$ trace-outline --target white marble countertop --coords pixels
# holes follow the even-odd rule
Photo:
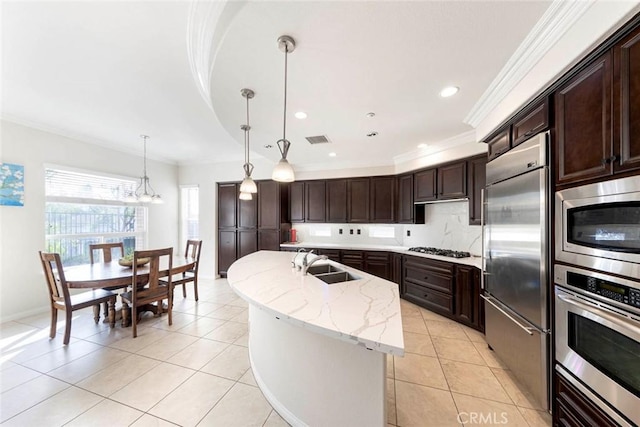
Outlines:
[[[279,247],[290,248],[319,248],[334,249],[357,250],[385,251],[426,258],[447,262],[472,266],[482,270],[482,258],[478,256],[473,256],[466,258],[457,258],[434,255],[424,254],[418,252],[408,251],[409,247],[386,245],[367,244],[347,243],[324,243],[302,242],[296,243],[282,243]]]
[[[327,284],[312,275],[304,275],[290,264],[294,255],[290,252],[260,251],[241,258],[232,264],[227,273],[227,279],[232,289],[247,302],[271,313],[282,320],[317,333],[363,346],[376,351],[400,356],[404,354],[404,345],[399,292],[397,284],[382,279],[332,261],[318,261],[312,265],[331,264],[360,278],[359,279],[335,284]]]

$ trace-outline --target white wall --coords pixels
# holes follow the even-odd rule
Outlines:
[[[0,121],[0,162],[25,165],[25,207],[0,206],[0,321],[5,321],[48,310],[48,295],[37,253],[45,248],[45,223],[44,164],[53,164],[136,178],[142,173],[142,157],[127,154],[5,121]],[[162,205],[149,206],[149,247],[178,247],[178,205],[177,166],[148,160],[148,174],[153,185],[166,202]]]

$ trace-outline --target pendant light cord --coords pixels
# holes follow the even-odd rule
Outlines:
[[[244,128],[245,150],[245,164],[249,164],[249,96],[247,96],[246,99],[246,116],[247,118],[246,125]]]
[[[284,108],[283,131],[283,140],[286,140],[286,124],[287,104],[287,75],[288,65],[287,61],[288,55],[288,46],[289,45],[285,44],[285,62],[284,85]]]

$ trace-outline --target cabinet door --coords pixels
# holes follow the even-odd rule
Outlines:
[[[587,68],[569,80],[555,92],[556,126],[556,181],[558,185],[574,183],[589,179],[608,176],[612,173],[611,157],[612,148],[611,99],[612,86],[611,53],[607,52]]]
[[[258,201],[257,203],[258,196],[254,194],[251,200],[237,200],[238,204],[238,228],[256,228],[258,220],[258,209],[257,211]]]
[[[227,270],[230,266],[237,258],[236,231],[219,231],[218,236],[218,274],[223,277],[226,277]]]
[[[563,378],[556,370],[553,374],[554,391],[553,426],[587,426],[612,427],[618,425],[594,403],[568,381]]]
[[[273,181],[260,181],[257,183],[258,189],[258,228],[277,229],[280,227],[280,183]]]
[[[347,180],[348,196],[348,222],[365,223],[369,222],[370,208],[370,178],[355,178]]]
[[[330,260],[340,263],[341,258],[340,257],[340,250],[338,249],[317,249],[316,251],[319,255],[323,255],[327,256]]]
[[[324,180],[318,181],[309,181],[305,182],[305,222],[313,222],[322,223],[326,222],[326,184]]]
[[[239,258],[257,251],[258,240],[257,235],[257,230],[238,230],[238,258]]]
[[[237,224],[237,214],[236,208],[238,199],[237,186],[235,183],[229,183],[225,184],[218,184],[218,228],[235,228]]]
[[[341,253],[341,263],[347,266],[360,270],[364,270],[364,264],[363,251],[346,250],[342,250]]]
[[[395,253],[392,256],[392,278],[391,280],[400,286],[400,294],[404,293],[402,286],[402,255]]]
[[[536,105],[526,112],[520,117],[516,119],[512,127],[512,136],[513,138],[512,147],[514,147],[525,141],[535,134],[547,129],[549,124],[548,115],[548,99],[544,98],[542,102]]]
[[[466,163],[465,161],[439,167],[437,168],[438,174],[437,180],[438,194],[437,199],[446,199],[466,197],[467,196]]]
[[[482,155],[468,160],[468,180],[469,202],[469,225],[481,225],[482,205],[482,191],[486,185],[486,171],[487,155]]]
[[[281,234],[280,230],[276,229],[258,229],[258,245],[257,250],[263,250],[280,251],[280,238]]]
[[[488,147],[488,159],[489,161],[508,151],[511,147],[511,136],[510,127],[509,127],[487,141]]]
[[[398,205],[397,222],[400,223],[414,223],[413,185],[413,174],[406,174],[408,175],[403,175],[398,178],[398,200],[397,207]]]
[[[414,199],[415,202],[420,202],[436,200],[437,196],[436,179],[437,171],[434,167],[434,169],[423,170],[414,174],[414,186],[415,184]]]
[[[395,221],[396,199],[395,195],[396,189],[396,178],[393,176],[387,176],[383,177],[375,177],[371,178],[371,189],[370,204],[371,210],[370,217],[370,221],[374,223],[392,223]]]
[[[290,184],[290,191],[289,195],[290,201],[290,216],[291,222],[304,222],[304,182],[294,182]]]
[[[392,280],[392,266],[390,253],[386,252],[372,251],[370,252],[365,252],[364,255],[365,260],[364,265],[364,271],[368,273],[387,280]]]
[[[475,267],[458,265],[456,267],[455,294],[455,299],[454,303],[455,309],[455,315],[458,321],[480,330],[480,299],[479,272]]]
[[[613,163],[615,172],[626,171],[640,168],[640,27],[614,46],[614,96],[613,100],[615,121],[614,132],[614,142],[619,145],[614,148],[615,161]]]
[[[327,202],[327,222],[332,223],[347,223],[347,179],[339,179],[337,180],[326,180]]]

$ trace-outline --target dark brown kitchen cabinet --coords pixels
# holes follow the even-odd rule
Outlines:
[[[338,249],[317,249],[316,251],[319,255],[323,255],[327,256],[330,260],[340,263],[341,259],[341,251]]]
[[[437,173],[437,169],[433,168],[416,172],[414,175],[414,202],[423,202],[436,200],[437,196],[437,188],[436,183]]]
[[[327,222],[332,223],[345,223],[348,221],[347,214],[347,180],[345,179],[326,180],[327,204],[326,212],[327,216]]]
[[[238,197],[237,188],[238,188],[236,183],[226,183],[218,185],[218,228],[235,228],[237,225],[237,203]]]
[[[619,425],[615,422],[568,381],[554,370],[553,374],[554,392],[553,411],[553,427],[585,427],[589,426],[608,427],[618,426]]]
[[[593,63],[563,84],[555,93],[556,159],[556,184],[561,185],[579,182],[589,179],[606,177],[612,173],[612,110],[611,106],[612,84],[612,56],[609,50]]]
[[[288,224],[290,221],[288,217],[289,210],[288,203],[288,184],[284,184],[279,182],[270,180],[266,181],[257,181],[258,195],[257,193],[258,205],[258,229],[280,229],[283,224]]]
[[[512,127],[512,148],[520,144],[536,134],[549,128],[548,99],[545,97],[541,102],[526,110],[515,118]]]
[[[230,266],[237,258],[237,247],[236,236],[237,232],[234,230],[220,230],[218,233],[218,272],[222,277],[226,277],[227,271]]]
[[[481,225],[482,205],[482,191],[486,185],[486,171],[487,155],[479,155],[468,160],[468,186],[467,184],[469,199],[469,225]]]
[[[375,276],[388,280],[392,280],[392,270],[391,255],[389,252],[375,251],[366,251],[364,254],[364,271]]]
[[[308,181],[304,182],[305,218],[305,222],[311,222],[322,223],[326,222],[326,184],[324,180],[319,180],[315,181]]]
[[[380,177],[372,177],[370,180],[371,193],[370,191],[370,222],[375,223],[392,223],[395,221],[396,201],[396,190],[397,182],[395,176],[382,176]]]
[[[391,281],[399,285],[400,289],[401,296],[404,292],[402,286],[402,273],[403,275],[402,267],[403,259],[402,255],[396,253],[392,253],[392,277]]]
[[[404,291],[403,298],[423,307],[438,313],[449,317],[453,317],[454,302],[453,291],[454,282],[453,273],[453,264],[441,262],[424,258],[411,256],[405,256],[403,260],[403,287]]]
[[[258,233],[257,250],[263,250],[280,251],[280,244],[283,240],[282,231],[277,229],[258,229]]]
[[[348,222],[357,223],[368,223],[370,220],[370,178],[352,178],[347,180],[347,206]]]
[[[364,257],[363,251],[351,250],[341,250],[341,263],[347,266],[360,270],[364,270]]]
[[[467,170],[466,161],[463,161],[437,167],[437,199],[450,199],[466,197],[467,195],[467,185],[466,174]]]
[[[483,305],[480,300],[480,270],[472,266],[460,265],[456,265],[455,290],[455,316],[457,321],[482,331],[484,327]]]
[[[250,230],[238,230],[237,234],[238,236],[238,254],[237,259],[247,255],[257,251],[258,239],[258,232],[255,228]]]
[[[614,173],[630,171],[640,168],[640,28],[637,28],[615,45],[613,49],[614,77],[613,97],[614,125],[614,150],[613,154],[616,158],[613,162]]]
[[[511,147],[511,130],[510,126],[505,129],[497,133],[497,134],[486,141],[488,146],[488,159],[489,161],[508,151]]]
[[[414,180],[413,174],[406,174],[398,177],[398,195],[397,204],[398,210],[396,219],[398,223],[414,223],[414,199],[413,188]]]
[[[257,195],[254,194],[251,200],[237,200],[238,208],[238,228],[250,228],[254,229],[257,228],[258,220],[258,210]]]
[[[297,181],[292,183],[291,183],[289,188],[290,190],[289,196],[290,206],[290,218],[291,222],[304,222],[305,218],[305,214],[304,207],[305,203],[304,198],[304,182]]]

